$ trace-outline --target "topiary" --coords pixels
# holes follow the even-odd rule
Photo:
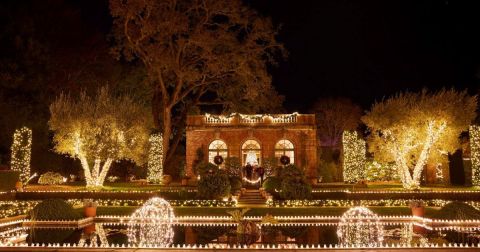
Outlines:
[[[40,176],[38,180],[38,184],[45,185],[57,185],[62,184],[66,181],[64,181],[64,177],[60,174],[56,172],[46,172]]]
[[[230,180],[231,190],[232,192],[239,191],[242,187],[242,179],[241,181],[240,177],[230,177],[229,180]]]
[[[230,182],[227,174],[221,171],[211,173],[207,173],[201,177],[198,183],[198,190],[197,194],[199,198],[204,199],[220,199],[229,195],[231,188]]]
[[[262,186],[268,193],[273,194],[281,190],[281,179],[277,177],[268,177],[264,182]]]
[[[311,186],[307,183],[306,183],[304,179],[292,178],[288,178],[282,179],[280,196],[284,199],[309,199],[311,195]]]
[[[80,219],[81,215],[73,209],[73,208],[69,203],[62,199],[46,199],[38,204],[31,210],[30,215],[33,220],[73,220]]]
[[[279,177],[284,178],[304,178],[305,176],[304,171],[300,169],[294,165],[288,165],[279,170]]]
[[[480,219],[480,211],[467,203],[455,201],[450,203],[449,203],[442,207],[434,216],[435,218],[440,219],[457,219],[461,220],[474,219]]]

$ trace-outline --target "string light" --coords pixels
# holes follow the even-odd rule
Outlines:
[[[173,241],[174,232],[172,226],[175,219],[173,209],[167,201],[161,198],[155,197],[147,201],[142,207],[138,209],[132,214],[128,223],[128,229],[127,233],[130,244],[141,247],[148,246],[166,247],[170,246]]]
[[[474,125],[469,126],[470,146],[472,169],[472,184],[475,186],[480,186],[480,126]]]
[[[31,146],[32,142],[32,132],[28,127],[23,127],[16,130],[13,135],[13,143],[11,147],[11,169],[20,173],[20,181],[25,184],[28,182],[30,175]]]
[[[353,183],[365,179],[366,157],[366,142],[358,136],[357,132],[344,131],[342,136],[343,150],[343,177],[345,182]]]
[[[379,247],[383,242],[383,227],[380,223],[379,217],[366,207],[354,207],[344,213],[341,218],[338,226],[337,233],[340,243],[345,246],[370,247]]]
[[[227,116],[223,115],[214,115],[206,113],[205,116],[205,122],[211,124],[229,124],[236,120],[242,124],[265,123],[296,123],[299,115],[297,112],[290,114],[247,114],[233,113]]]
[[[152,134],[149,139],[150,146],[149,150],[148,161],[148,173],[147,180],[152,183],[162,183],[163,173],[163,139],[162,134]]]

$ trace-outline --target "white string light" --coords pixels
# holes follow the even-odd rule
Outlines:
[[[366,207],[353,207],[343,214],[340,220],[337,232],[340,244],[347,246],[353,246],[376,247],[380,246],[383,242],[383,227],[380,223],[379,217]]]
[[[471,125],[469,129],[470,143],[471,160],[472,166],[472,184],[475,186],[480,186],[480,126],[475,125]]]
[[[148,172],[147,181],[154,183],[162,183],[163,173],[163,139],[162,134],[152,134],[149,139],[150,146],[149,150],[148,161]]]
[[[138,209],[132,214],[128,223],[128,229],[127,233],[130,244],[141,247],[148,246],[166,247],[170,246],[173,241],[173,236],[174,234],[172,226],[174,223],[175,218],[173,209],[167,201],[161,198],[155,197],[147,201],[142,207]]]
[[[357,132],[344,131],[342,136],[343,148],[343,177],[345,182],[353,183],[365,179],[366,163],[366,142],[358,136]]]
[[[32,132],[28,127],[23,127],[18,129],[14,132],[13,139],[13,143],[11,147],[11,169],[20,173],[20,181],[25,184],[28,182],[30,175],[31,146],[32,142]]]

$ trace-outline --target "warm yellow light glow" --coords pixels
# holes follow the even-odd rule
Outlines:
[[[343,214],[340,220],[337,233],[340,243],[345,246],[368,247],[376,247],[382,245],[384,237],[383,227],[380,223],[379,217],[366,207],[353,207]]]
[[[161,134],[152,134],[149,139],[150,149],[149,147],[148,164],[148,173],[147,180],[152,183],[161,183],[163,176],[163,162],[162,164],[163,156],[163,138]]]
[[[278,123],[293,123],[297,122],[297,118],[299,114],[296,112],[291,114],[247,114],[233,113],[227,116],[223,115],[217,115],[205,114],[205,122],[212,124],[229,124],[233,120],[237,118],[240,123],[246,124],[263,123],[267,122]]]
[[[31,148],[32,140],[32,132],[28,127],[23,127],[16,130],[13,136],[13,143],[11,147],[11,169],[20,173],[20,181],[25,184],[28,182],[30,175]]]
[[[366,163],[366,142],[358,136],[357,132],[344,131],[342,138],[343,148],[343,177],[345,182],[353,183],[354,182],[365,179]]]
[[[470,143],[470,153],[472,168],[472,184],[475,186],[480,186],[480,126],[475,125],[471,125],[469,129]]]

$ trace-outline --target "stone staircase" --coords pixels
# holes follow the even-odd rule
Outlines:
[[[258,189],[248,189],[239,197],[238,201],[238,205],[242,206],[247,205],[265,205],[266,201],[262,196],[259,191]]]

